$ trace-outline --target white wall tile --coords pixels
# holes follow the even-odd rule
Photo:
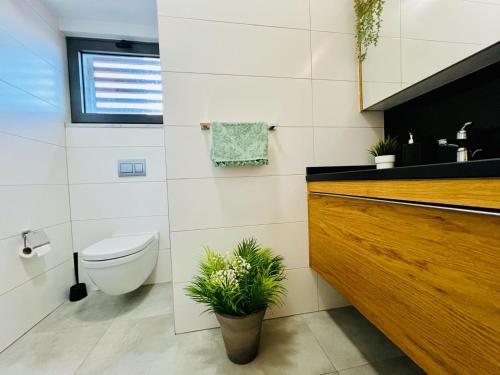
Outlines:
[[[0,133],[0,149],[2,153],[2,172],[0,175],[0,185],[31,184],[67,184],[66,162],[65,151],[64,147],[34,141],[14,136],[6,135]]]
[[[372,82],[386,82],[401,83],[401,52],[400,39],[398,38],[380,37],[377,45],[369,48],[367,54],[365,61],[363,61],[363,81]]]
[[[444,0],[433,2],[426,0],[402,0],[402,7],[401,12],[403,37],[407,38],[468,43],[490,44],[494,43],[500,39],[500,7],[496,4],[489,4],[485,2],[477,2],[450,0]]]
[[[401,31],[400,15],[401,7],[401,0],[385,0],[384,7],[382,15],[382,23],[380,33],[381,36],[390,37],[400,37]]]
[[[58,19],[56,14],[44,4],[44,0],[24,0],[32,9],[34,11],[44,20],[45,20],[47,24],[55,30],[59,31],[58,23]]]
[[[105,219],[77,221],[73,221],[73,229],[74,247],[76,251],[80,251],[89,246],[103,239],[115,235],[136,233],[156,231],[160,234],[159,249],[170,249],[168,216],[164,216],[157,216],[113,219]]]
[[[383,128],[315,128],[315,165],[327,166],[334,165],[360,165],[373,164],[373,157],[368,153],[368,149],[381,138],[383,137]]]
[[[318,310],[317,277],[316,272],[309,268],[288,270],[284,285],[287,290],[287,294],[283,299],[283,306],[278,306],[268,310],[266,317],[273,318],[284,316],[293,315],[311,312]]]
[[[18,253],[19,249],[23,248],[23,240],[20,235],[0,241],[0,295],[43,273],[56,266],[72,258],[73,249],[72,248],[71,231],[70,222],[45,229],[47,236],[51,243],[52,251],[42,257],[37,257],[26,259],[19,257]]]
[[[59,266],[37,277],[0,297],[0,331],[3,333],[0,336],[0,352],[15,340],[61,304],[67,300],[68,289],[73,283],[73,267],[71,261],[67,261]]]
[[[355,20],[354,5],[352,0],[311,0],[311,21],[313,30],[355,34]],[[382,26],[380,35],[385,36],[399,36],[400,32],[400,28],[399,21],[400,17],[399,0],[385,0],[384,9],[382,16]]]
[[[318,274],[318,298],[319,310],[327,310],[346,306],[350,306],[350,302],[343,297],[340,293],[333,288]]]
[[[172,244],[173,282],[188,282],[198,273],[199,263],[204,255],[204,247],[208,246],[224,254],[231,249],[244,238],[255,237],[262,246],[271,248],[274,253],[284,256],[287,268],[303,268],[309,266],[307,227],[307,222],[300,222],[296,223],[289,223],[226,228],[176,232],[172,232]]]
[[[62,32],[67,35],[85,36],[89,38],[104,39],[115,39],[135,40],[145,42],[157,42],[158,38],[158,32],[155,20],[142,21],[143,17],[139,14],[136,18],[141,19],[141,24],[126,22],[114,22],[110,19],[96,20],[88,20],[91,18],[95,19],[97,14],[93,13],[90,17],[64,17],[59,19],[59,27]],[[142,7],[134,7],[144,14],[147,13],[149,18],[154,2],[155,1],[141,2],[148,6]],[[106,5],[102,5],[101,12],[104,15],[114,12],[111,8],[114,7],[114,3],[105,2]],[[91,7],[87,7],[89,11],[93,12],[95,8]],[[71,7],[74,4],[69,3]],[[128,18],[131,15],[123,17]]]
[[[158,2],[158,13],[163,16],[170,16],[241,23],[276,26],[298,28],[309,28],[309,0],[273,0],[271,4],[268,0],[255,0],[251,1],[243,0],[220,0],[216,1],[208,0],[163,0]]]
[[[131,217],[161,215],[168,215],[166,187],[164,182],[143,182],[141,183],[122,183],[100,184],[90,184],[70,185],[71,206],[72,220],[78,220]]]
[[[188,284],[186,283],[174,283],[173,286],[174,308],[175,324],[175,330],[176,334],[218,327],[219,325],[214,314],[204,313],[206,309],[204,305],[196,303],[187,296],[186,297],[184,289]]]
[[[147,146],[160,147],[164,146],[163,129],[139,128],[90,128],[66,127],[67,147],[104,147],[108,148],[113,147],[140,147]]]
[[[197,125],[201,122],[222,121],[258,121],[277,122],[281,125],[290,126],[309,126],[312,121],[311,96],[311,87],[310,80],[260,77],[246,77],[226,75],[215,75],[180,73],[163,73],[163,80],[167,111],[164,118],[166,124],[175,125]]]
[[[401,83],[372,82],[363,82],[363,101],[364,109],[400,91],[403,87]]]
[[[2,51],[0,55],[0,80],[17,87],[47,102],[61,107],[65,105],[65,81],[64,76],[61,71],[33,53],[9,34],[0,28],[0,47]]]
[[[357,61],[354,35],[348,34],[342,34],[323,32],[311,32],[312,54],[312,77],[316,79],[348,80],[357,81]]]
[[[482,49],[484,46],[469,44],[453,43],[406,39],[402,39],[402,82],[409,83],[415,83],[461,60]]]
[[[166,179],[165,150],[163,147],[129,147],[121,148],[67,148],[68,166],[68,176],[70,184],[110,182],[128,182],[163,181]],[[117,165],[118,161],[125,159],[146,159],[146,176],[122,177],[118,177],[118,169]]]
[[[168,181],[171,230],[176,231],[182,230],[212,228],[285,222],[306,221],[306,189],[304,176],[278,176],[276,177],[262,177],[173,180]]]
[[[338,0],[334,1],[330,0],[311,0],[311,29],[319,31],[327,31],[331,32],[348,33],[353,34],[355,31],[355,19],[354,6],[352,0]]]
[[[172,281],[172,277],[171,256],[169,250],[160,250],[159,253],[157,263],[155,268],[149,278],[146,280],[145,284],[152,284],[163,283]]]
[[[18,186],[0,186],[0,206],[3,212],[0,216],[0,239],[21,234],[22,231],[29,229],[33,230],[67,222],[69,217],[69,203],[67,185],[20,185]]]
[[[4,0],[2,3],[2,12],[0,12],[0,22],[1,28],[8,32],[12,37],[38,56],[56,68],[62,73],[66,67],[65,56],[65,50],[60,46],[64,45],[64,39],[63,35],[48,24],[48,20],[40,17],[26,1],[22,0]]]
[[[383,112],[360,112],[358,98],[358,82],[340,81],[313,80],[314,106],[314,126],[343,127],[382,127],[384,122]]]
[[[462,0],[465,1],[476,3],[486,3],[491,4],[500,5],[500,0]]]
[[[309,32],[303,30],[233,24],[215,22],[168,18],[160,17],[159,28],[160,36],[160,48],[162,56],[162,69],[166,71],[196,72],[211,73],[306,78],[310,77],[310,61]]]
[[[6,83],[0,81],[0,132],[6,133],[63,146],[65,145],[65,137],[64,124],[66,117],[66,112],[64,108],[61,108],[46,102],[18,88],[11,86]]]
[[[275,175],[304,174],[306,166],[310,166],[313,162],[313,128],[285,127],[280,127],[275,131],[269,133],[269,165],[260,167],[215,168],[210,160],[211,140],[211,131],[201,131],[199,127],[167,127],[165,131],[166,143],[166,151],[168,162],[168,179],[185,178],[212,177],[225,177]],[[186,147],[187,143],[191,147]]]

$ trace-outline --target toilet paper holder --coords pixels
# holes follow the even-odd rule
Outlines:
[[[35,231],[28,230],[23,232],[22,231],[22,235],[24,244],[22,251],[22,253],[26,256],[32,255],[33,251],[40,247],[51,244],[46,234],[43,230]]]

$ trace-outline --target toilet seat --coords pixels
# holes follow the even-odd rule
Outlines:
[[[132,262],[137,259],[143,256],[145,253],[150,252],[156,250],[153,248],[146,248],[144,252],[144,249],[133,254],[113,259],[109,259],[98,261],[92,261],[82,260],[82,265],[88,270],[92,269],[96,269],[113,267]]]
[[[97,262],[115,260],[126,257],[129,259],[128,256],[138,253],[147,248],[150,243],[156,239],[156,234],[152,233],[145,233],[147,234],[126,235],[114,237],[102,240],[88,247],[82,251],[82,260],[88,262]]]

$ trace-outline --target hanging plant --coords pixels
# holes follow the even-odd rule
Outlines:
[[[385,1],[386,0],[354,0],[354,7],[356,19],[356,30],[357,52],[357,56],[360,63],[366,58],[367,50],[370,45],[377,45],[382,21],[381,17]]]

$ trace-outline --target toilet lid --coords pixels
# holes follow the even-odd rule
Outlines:
[[[122,257],[136,253],[144,249],[155,239],[156,235],[152,232],[147,234],[118,236],[102,240],[88,247],[82,251],[82,256],[83,260],[91,261],[108,260]]]

